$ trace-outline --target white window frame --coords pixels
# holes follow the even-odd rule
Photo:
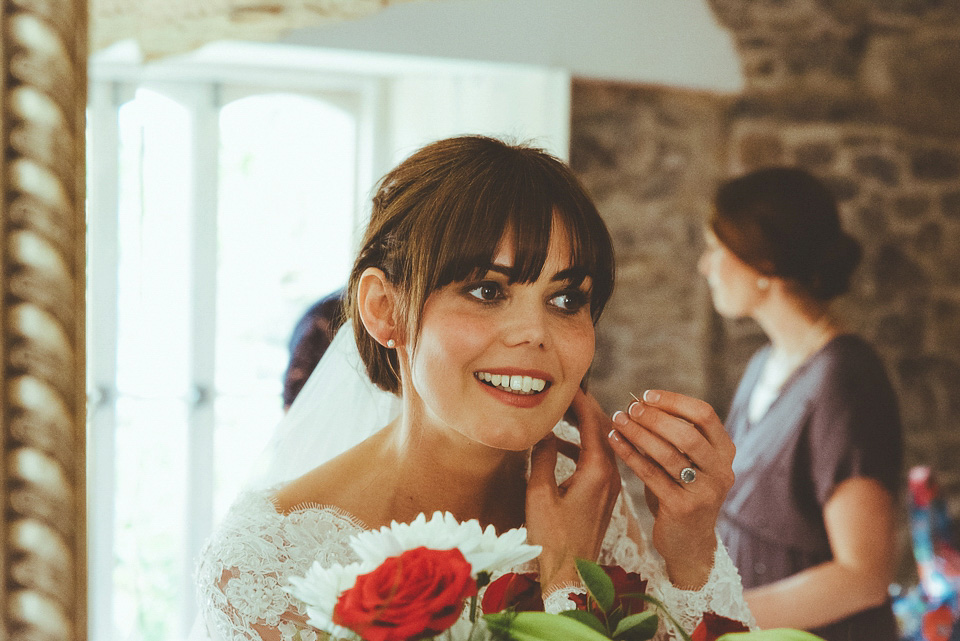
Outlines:
[[[195,170],[191,182],[191,215],[192,223],[190,386],[188,393],[188,485],[184,566],[182,576],[180,631],[185,638],[196,616],[193,564],[213,527],[214,497],[215,360],[219,125],[220,107],[242,95],[283,92],[321,99],[351,96],[359,106],[358,115],[356,202],[363,201],[375,170],[377,129],[380,125],[381,80],[369,77],[350,77],[317,70],[280,73],[276,70],[241,68],[226,64],[194,65],[179,69],[165,65],[160,74],[134,62],[91,67],[89,114],[95,133],[90,150],[90,191],[88,201],[88,277],[91,284],[88,314],[90,333],[88,376],[90,390],[89,487],[88,501],[90,638],[100,641],[112,640],[114,620],[113,604],[115,453],[117,383],[118,245],[118,116],[120,107],[131,99],[138,87],[156,90],[188,108],[193,117],[193,154]],[[224,92],[230,92],[230,99],[222,100]]]
[[[279,48],[262,45],[227,45],[225,54],[213,46],[189,56],[144,65],[124,45],[90,61],[89,115],[94,134],[89,150],[88,239],[88,386],[90,398],[88,452],[89,634],[92,641],[112,641],[115,614],[113,581],[115,508],[118,297],[118,109],[133,97],[138,87],[151,88],[188,107],[194,115],[193,152],[197,161],[192,179],[191,339],[190,390],[184,392],[189,407],[188,496],[179,630],[185,638],[196,615],[193,563],[214,526],[214,434],[217,231],[217,177],[220,107],[241,94],[285,92],[323,99],[348,96],[357,106],[356,218],[364,218],[374,180],[424,142],[451,134],[473,132],[533,139],[564,159],[569,145],[570,75],[562,70],[482,63],[428,61],[300,48],[296,63]],[[403,114],[418,112],[421,96],[430,96],[433,118],[417,123]],[[496,88],[525,98],[509,105],[497,104]],[[512,126],[510,109],[516,109],[531,126]],[[490,90],[491,109],[487,109],[479,92]]]

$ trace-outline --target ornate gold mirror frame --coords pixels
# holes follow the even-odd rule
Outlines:
[[[84,171],[87,39],[87,9],[85,0],[5,0],[2,5],[0,123],[4,150],[1,175],[3,204],[0,213],[0,313],[2,368],[0,379],[0,448],[0,496],[3,512],[0,546],[2,566],[0,640],[72,641],[86,639],[85,462],[85,335],[84,314],[85,268]]]
[[[246,2],[247,12],[231,4],[132,0],[0,0],[0,130],[4,152],[0,169],[3,203],[0,212],[0,361],[0,498],[3,514],[0,524],[0,641],[82,641],[87,638],[85,288],[85,115],[87,91],[88,15],[95,15],[97,48],[128,37],[136,37],[148,58],[188,49],[222,37],[269,40],[288,27],[362,16],[403,0],[284,0],[282,12],[276,3]]]

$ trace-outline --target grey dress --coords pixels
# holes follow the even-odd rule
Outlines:
[[[779,395],[762,418],[753,424],[748,417],[749,398],[772,348],[764,347],[753,356],[738,387],[726,425],[737,449],[734,465],[736,481],[727,497],[719,521],[720,534],[748,589],[773,582],[832,559],[822,508],[840,482],[853,477],[869,477],[878,480],[898,498],[902,464],[902,436],[897,400],[879,357],[865,341],[853,335],[839,335],[823,347],[787,378]],[[890,604],[862,611],[834,624],[811,631],[831,641],[895,641],[898,635]]]

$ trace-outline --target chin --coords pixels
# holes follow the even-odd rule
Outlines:
[[[482,438],[475,440],[491,448],[505,451],[520,452],[529,450],[552,431],[559,419],[543,429],[533,434],[529,424],[495,434],[486,431]]]

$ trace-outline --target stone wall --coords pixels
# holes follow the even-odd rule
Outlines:
[[[598,367],[591,382],[597,396],[608,410],[625,405],[629,392],[655,386],[678,389],[710,400],[723,415],[748,357],[765,339],[751,321],[722,321],[714,314],[695,263],[702,247],[701,227],[713,188],[720,179],[766,164],[797,164],[824,178],[836,189],[845,226],[864,244],[864,258],[850,292],[836,303],[839,316],[878,347],[899,394],[905,426],[907,465],[928,464],[934,468],[955,521],[960,523],[960,4],[930,0],[710,0],[719,21],[732,31],[743,61],[748,86],[741,96],[722,96],[663,87],[633,87],[582,81],[574,84],[571,160],[611,226],[620,264],[617,289],[599,329]],[[901,521],[902,577],[912,569],[905,520]]]
[[[703,344],[710,339],[711,315],[708,290],[695,275],[703,221],[713,182],[718,178],[724,151],[724,114],[730,102],[715,96],[581,81],[574,86],[571,164],[594,197],[611,230],[617,253],[617,284],[598,331],[598,367],[590,377],[598,398],[605,407],[626,407],[630,390],[638,394],[648,387],[668,388],[703,397],[710,388],[709,372],[704,369]]]

